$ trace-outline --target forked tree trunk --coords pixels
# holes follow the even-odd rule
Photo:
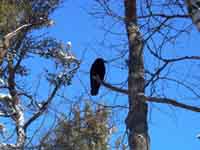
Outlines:
[[[129,76],[128,80],[129,100],[129,111],[128,115],[126,119],[126,124],[128,131],[128,137],[130,150],[149,150],[150,144],[149,140],[148,131],[147,117],[148,107],[145,101],[144,96],[144,84],[145,86],[144,77],[144,72],[143,51],[143,43],[142,38],[140,34],[139,29],[137,26],[137,18],[136,20],[137,13],[136,4],[136,0],[124,0],[125,12],[125,22],[128,39],[129,45]]]

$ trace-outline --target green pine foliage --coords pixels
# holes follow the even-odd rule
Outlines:
[[[24,19],[25,17],[25,13],[27,16],[27,13],[32,9],[29,9],[29,7],[28,3],[24,1],[25,2],[14,2],[10,0],[1,0],[0,3],[0,35],[2,36],[12,31],[18,27]]]
[[[60,150],[108,150],[109,148],[108,143],[109,135],[108,116],[109,114],[107,110],[101,107],[96,108],[98,109],[92,110],[91,105],[92,104],[86,103],[84,106],[83,110],[81,111],[79,107],[74,108],[72,111],[72,116],[70,119],[64,120],[59,121],[58,126],[52,131],[54,132],[49,133],[43,137],[41,144],[43,149],[46,150],[53,150],[51,149]]]

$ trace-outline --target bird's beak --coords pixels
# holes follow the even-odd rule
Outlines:
[[[104,60],[104,63],[108,63],[108,61]]]

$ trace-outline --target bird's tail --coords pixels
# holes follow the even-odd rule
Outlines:
[[[98,94],[98,89],[96,88],[92,88],[91,91],[91,95],[94,96]]]

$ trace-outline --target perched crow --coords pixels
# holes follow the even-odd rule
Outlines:
[[[100,80],[104,80],[105,71],[105,67],[104,63],[105,61],[101,58],[97,58],[92,65],[90,71],[90,77],[91,91],[91,95],[93,95],[93,96],[98,94],[98,93],[100,86],[101,83],[98,82],[95,78],[95,77],[99,76]]]

